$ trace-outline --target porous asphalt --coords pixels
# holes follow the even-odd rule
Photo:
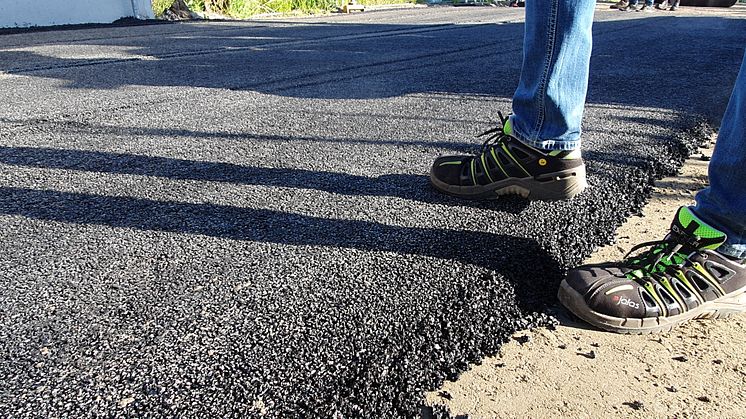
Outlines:
[[[641,207],[654,177],[673,172],[701,133],[692,130],[703,118],[718,123],[746,44],[745,9],[653,14],[612,12],[599,5],[584,137],[590,189],[570,202],[528,204],[513,198],[486,204],[463,202],[437,195],[428,185],[429,164],[438,154],[474,151],[480,143],[472,137],[495,124],[498,109],[506,113],[520,72],[523,9],[434,7],[283,21],[191,23],[20,33],[0,36],[0,332],[0,417],[138,416],[143,417],[417,417],[423,393],[495,350],[515,330],[551,320],[536,313],[552,302],[562,274],[600,244],[611,241],[615,227]]]

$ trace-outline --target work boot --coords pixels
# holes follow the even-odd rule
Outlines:
[[[619,8],[619,11],[638,11],[638,8],[636,4],[628,4],[627,6]]]
[[[681,207],[672,223],[670,232],[663,240],[636,245],[629,253],[646,248],[645,252],[618,262],[582,266],[569,272],[567,277],[561,284],[558,294],[560,302],[577,316],[592,325],[608,331],[630,334],[640,334],[667,331],[679,324],[691,319],[725,317],[735,313],[746,311],[746,262],[720,253],[716,250],[726,241],[726,235],[701,220],[688,207]]]
[[[620,9],[627,6],[628,5],[628,1],[626,0],[620,0],[616,3],[611,5],[610,8],[613,9]]]
[[[500,113],[501,125],[480,135],[488,136],[479,154],[468,156],[459,155],[438,157],[433,163],[430,174],[430,179],[433,186],[443,193],[467,199],[496,199],[501,195],[516,194],[532,200],[558,200],[569,199],[584,190],[587,186],[585,166],[580,154],[580,150],[560,151],[541,150],[524,144],[512,135],[512,124],[510,118],[503,118]]]

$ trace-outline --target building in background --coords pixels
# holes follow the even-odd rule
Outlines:
[[[154,18],[151,6],[150,0],[32,0],[0,0],[0,28],[26,27],[92,23],[109,23],[122,18],[132,17],[140,19],[149,19]]]

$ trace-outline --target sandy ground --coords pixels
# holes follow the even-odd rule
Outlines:
[[[562,323],[556,330],[541,329],[516,334],[502,349],[498,356],[489,358],[462,375],[456,382],[446,382],[443,387],[427,396],[429,403],[447,405],[454,416],[474,418],[547,417],[596,418],[611,417],[657,417],[678,418],[701,417],[743,418],[746,414],[746,349],[743,333],[746,320],[744,315],[718,321],[694,320],[664,335],[626,336],[593,330],[570,317],[563,309],[558,307],[555,314]],[[589,263],[621,258],[635,243],[663,238],[677,206],[691,204],[695,193],[707,185],[707,163],[696,153],[683,167],[680,175],[660,181],[642,217],[633,217],[617,231],[617,243],[600,249],[590,258]],[[712,149],[700,150],[708,156]]]

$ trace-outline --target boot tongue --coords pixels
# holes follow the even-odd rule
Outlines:
[[[709,225],[703,221],[692,212],[690,208],[683,206],[679,209],[671,225],[669,237],[682,245],[682,250],[689,251],[706,249],[713,250],[720,246],[726,240],[727,236],[722,232]]]
[[[509,136],[512,136],[513,132],[512,122],[512,118],[510,115],[504,123],[503,128],[503,133]]]

